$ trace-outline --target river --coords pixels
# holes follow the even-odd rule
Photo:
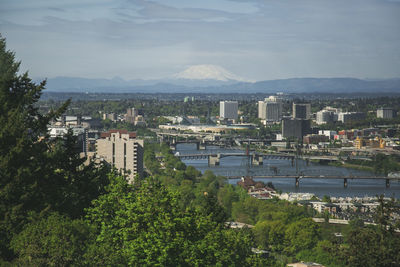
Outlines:
[[[400,181],[396,181],[392,180],[389,188],[386,188],[385,179],[348,179],[348,186],[344,189],[343,179],[300,179],[300,183],[299,187],[295,187],[295,179],[281,178],[256,178],[255,181],[272,182],[276,188],[284,192],[307,192],[312,193],[320,197],[326,195],[338,197],[355,197],[374,196],[382,194],[388,197],[400,198]],[[221,158],[220,162],[220,166],[215,166],[209,167],[207,159],[198,159],[182,160],[186,165],[194,167],[200,171],[211,170],[217,175],[228,176],[241,176],[246,175],[247,171],[246,157],[233,156]],[[300,160],[298,162],[299,173],[306,175],[318,176],[322,175],[327,176],[374,176],[373,173],[338,167],[322,165],[315,163],[311,163],[307,166],[306,161]],[[280,159],[264,159],[263,166],[253,166],[249,168],[249,175],[274,175],[274,169],[278,170],[277,175],[296,175],[296,167],[293,167],[290,160]],[[178,144],[176,151],[182,154],[209,153],[209,152],[218,153],[228,152],[232,153],[241,152],[245,153],[243,150],[223,149],[211,146],[203,150],[198,151],[195,144]],[[236,184],[239,179],[229,179],[229,184]]]

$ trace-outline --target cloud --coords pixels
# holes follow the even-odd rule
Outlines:
[[[313,76],[395,77],[400,75],[400,34],[398,28],[400,24],[400,1],[378,0],[315,0],[245,1],[227,0],[217,1],[205,0],[200,2],[194,1],[162,0],[146,1],[137,0],[97,1],[85,1],[51,2],[50,6],[47,1],[6,1],[0,8],[0,30],[7,39],[8,45],[15,50],[25,66],[40,76],[70,75],[106,77],[121,76],[128,78],[145,78],[163,76],[181,71],[186,65],[205,64],[219,65],[241,76],[255,80],[290,77]]]

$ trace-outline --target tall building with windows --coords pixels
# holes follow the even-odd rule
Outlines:
[[[311,127],[310,120],[299,119],[289,118],[284,118],[282,121],[282,137],[290,139],[293,138],[300,140],[302,140],[304,136],[310,133],[311,133]]]
[[[238,115],[238,102],[236,101],[220,101],[220,118],[223,119],[229,119],[237,121]]]
[[[282,110],[283,108],[282,99],[274,96],[270,96],[269,98],[265,98],[265,100],[263,101],[258,101],[258,117],[263,120],[267,122],[280,122],[282,118]]]
[[[389,119],[393,118],[395,114],[393,109],[391,108],[386,108],[382,107],[378,109],[377,110],[377,117],[380,118]]]
[[[311,115],[311,104],[307,103],[293,103],[293,118],[300,119],[310,119]]]
[[[334,121],[334,117],[335,113],[333,111],[327,110],[321,110],[316,113],[316,123],[319,125],[329,123]]]
[[[134,183],[134,179],[137,175],[142,176],[143,172],[143,150],[144,144],[143,140],[136,139],[136,133],[125,130],[111,130],[107,132],[101,133],[100,138],[96,142],[96,155],[98,158],[102,158],[107,162],[124,173],[128,174],[129,183]]]

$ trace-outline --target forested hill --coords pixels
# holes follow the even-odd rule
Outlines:
[[[258,93],[274,93],[278,92],[295,93],[327,92],[331,93],[384,92],[400,92],[400,79],[372,80],[365,80],[353,78],[297,78],[274,80],[261,81],[253,83],[243,82],[236,83],[207,80],[186,80],[182,79],[156,80],[133,80],[127,81],[120,78],[106,79],[91,79],[71,77],[58,77],[48,79],[47,88],[48,91],[66,92],[108,92],[112,91],[118,93],[140,92],[145,93],[167,92],[170,93],[195,93],[199,92],[204,93]]]

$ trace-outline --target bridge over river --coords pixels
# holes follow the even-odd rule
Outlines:
[[[274,159],[280,159],[291,160],[293,165],[295,158],[296,160],[296,155],[284,153],[277,153],[271,154],[269,153],[267,154],[250,152],[248,155],[243,153],[237,152],[226,152],[220,153],[206,152],[200,153],[202,152],[196,153],[179,153],[179,152],[174,155],[181,159],[208,159],[208,166],[216,166],[220,165],[220,159],[227,157],[249,157],[250,163],[252,165],[263,165],[263,160]],[[329,161],[335,161],[340,160],[338,156],[319,156],[303,155],[297,158],[308,161],[310,160]]]
[[[400,180],[399,178],[395,178],[382,176],[341,176],[337,175],[331,176],[320,175],[316,176],[306,175],[252,175],[251,177],[256,179],[258,178],[279,179],[294,179],[296,187],[299,187],[300,181],[302,179],[318,179],[322,180],[327,179],[343,179],[344,183],[343,184],[346,189],[348,183],[348,179],[364,179],[373,180],[371,179],[385,180],[386,182],[386,187],[390,187],[390,181],[399,180]],[[240,179],[244,176],[225,176],[229,179]]]

